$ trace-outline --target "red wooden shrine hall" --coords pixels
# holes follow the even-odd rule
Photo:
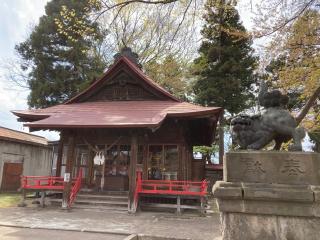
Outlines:
[[[120,55],[113,65],[97,80],[92,83],[89,87],[71,99],[62,104],[42,109],[34,109],[22,111],[11,111],[32,130],[52,130],[59,131],[61,137],[56,149],[55,177],[62,177],[67,173],[73,178],[77,178],[80,168],[83,172],[81,184],[83,188],[118,191],[129,191],[129,209],[133,208],[137,182],[137,171],[141,173],[141,190],[148,184],[156,183],[151,181],[162,181],[157,183],[164,184],[170,183],[165,181],[172,181],[171,189],[181,181],[190,185],[192,181],[201,183],[205,176],[200,176],[198,170],[193,167],[193,146],[200,145],[210,146],[214,140],[216,125],[222,113],[222,109],[218,107],[205,107],[181,101],[157,84],[144,73],[133,57],[124,54]],[[69,195],[72,188],[71,183],[64,188],[65,195]],[[103,158],[100,164],[97,160]],[[189,191],[184,188],[185,194]],[[201,192],[206,192],[202,187]]]

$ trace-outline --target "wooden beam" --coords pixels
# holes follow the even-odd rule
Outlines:
[[[134,132],[131,137],[131,156],[129,168],[129,204],[128,209],[130,213],[132,213],[136,212],[136,204],[134,201],[134,196],[136,185],[136,169],[138,154],[138,137],[136,133]]]
[[[58,146],[58,153],[56,167],[56,176],[59,177],[61,176],[61,167],[62,165],[64,144],[63,141],[64,141],[63,136],[63,132],[61,132],[60,135],[60,140]]]
[[[74,133],[70,133],[68,137],[68,145],[67,160],[65,174],[70,174],[70,176],[69,181],[65,182],[64,183],[64,187],[62,203],[62,209],[68,209],[68,203],[71,189],[72,185],[72,174],[74,162],[75,154],[75,138]]]

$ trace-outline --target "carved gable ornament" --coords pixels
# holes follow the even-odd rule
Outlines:
[[[181,101],[173,96],[173,95],[157,84],[144,73],[139,62],[138,56],[136,53],[132,52],[130,48],[123,48],[120,53],[114,55],[115,61],[103,75],[99,79],[94,81],[88,88],[66,102],[67,104],[79,102],[108,101],[126,101],[147,100],[145,101],[154,100],[168,100],[177,102]]]
[[[143,85],[137,80],[128,74],[124,72],[122,72],[113,79],[109,81],[106,81],[104,85],[94,94],[87,100],[92,101],[106,100],[108,101],[121,100],[153,100],[157,98],[152,93],[145,89]]]

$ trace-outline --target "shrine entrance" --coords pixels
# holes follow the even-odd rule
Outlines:
[[[103,152],[104,152],[105,160],[104,164],[100,166],[95,165],[95,169],[101,169],[101,189],[109,191],[128,191],[129,187],[129,182],[128,171],[130,162],[131,150],[131,145],[115,145],[111,147],[111,148],[107,145]]]

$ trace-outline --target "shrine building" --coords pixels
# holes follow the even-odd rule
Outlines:
[[[31,131],[44,130],[51,130],[60,132],[60,140],[58,145],[56,165],[56,176],[62,176],[66,173],[70,173],[74,178],[82,169],[82,188],[117,191],[134,191],[137,171],[142,171],[142,179],[161,179],[182,180],[203,179],[205,176],[195,176],[199,173],[198,169],[192,168],[193,154],[193,146],[205,145],[210,146],[214,140],[217,123],[223,110],[218,107],[205,107],[181,101],[156,83],[145,74],[138,63],[136,56],[127,49],[116,57],[114,64],[98,79],[92,83],[89,87],[63,104],[41,109],[35,109],[20,111],[12,111]]]

